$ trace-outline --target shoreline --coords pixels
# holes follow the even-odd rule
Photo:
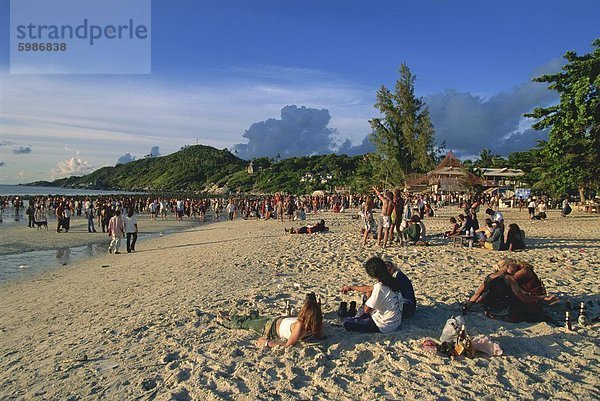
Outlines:
[[[0,228],[3,235],[0,241],[0,284],[21,278],[25,278],[45,270],[51,270],[62,265],[78,263],[86,259],[93,258],[105,253],[110,240],[107,234],[101,232],[101,228],[97,227],[97,233],[88,233],[87,228],[87,221],[84,216],[72,219],[70,232],[57,233],[53,228],[56,224],[56,219],[48,219],[48,230],[27,227],[26,221],[21,220],[18,225],[13,224]],[[211,219],[201,222],[195,219],[175,221],[173,216],[168,220],[161,220],[151,221],[149,213],[138,214],[138,244],[162,235],[167,235],[201,226],[218,222]],[[121,250],[126,249],[125,237],[121,243]],[[31,271],[29,269],[34,263],[42,264]],[[16,238],[27,238],[26,242],[17,241]]]

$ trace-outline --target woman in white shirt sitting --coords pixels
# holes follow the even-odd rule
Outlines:
[[[262,336],[257,340],[257,345],[263,347],[292,346],[296,345],[299,341],[313,337],[320,339],[324,337],[323,332],[323,323],[321,305],[316,300],[314,293],[307,294],[306,300],[297,317],[261,317],[257,314],[246,316],[233,315],[229,316],[223,312],[219,312],[217,318],[218,323],[225,327],[232,329],[244,329],[254,331]]]
[[[374,257],[365,262],[365,269],[368,275],[378,281],[374,285],[352,286],[345,286],[340,290],[344,293],[351,291],[356,291],[365,294],[368,298],[365,303],[362,313],[355,317],[349,317],[344,322],[344,328],[349,331],[390,333],[394,331],[400,326],[402,317],[403,301],[398,281],[388,272],[386,264],[381,258]]]

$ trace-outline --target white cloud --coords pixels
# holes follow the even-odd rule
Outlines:
[[[159,146],[162,154],[169,154],[188,144],[200,143],[223,149],[243,141],[242,135],[252,123],[279,115],[281,108],[289,104],[296,104],[318,109],[327,108],[331,114],[330,126],[337,129],[333,137],[338,144],[348,138],[358,144],[369,131],[368,119],[374,115],[373,102],[374,91],[330,79],[317,71],[272,68],[264,68],[257,78],[244,78],[235,82],[205,83],[191,82],[163,82],[152,76],[135,77],[61,76],[22,76],[3,73],[0,101],[0,137],[12,144],[26,141],[44,156],[28,164],[27,171],[47,171],[51,168],[59,172],[52,160],[70,159],[73,149],[78,149],[89,158],[89,164],[98,166],[111,165],[126,153],[144,155],[151,146]],[[265,83],[270,74],[290,77],[287,82]],[[6,157],[4,161],[13,166],[13,161]]]
[[[83,175],[87,174],[93,171],[96,168],[88,162],[81,159],[78,152],[77,155],[66,160],[57,162],[56,167],[50,170],[49,175],[50,178],[54,179],[63,177]]]

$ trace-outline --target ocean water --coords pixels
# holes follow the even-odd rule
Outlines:
[[[39,272],[66,265],[107,253],[107,247],[106,243],[95,243],[73,247],[59,248],[52,250],[42,250],[19,253],[4,255],[0,256],[0,283],[10,280],[29,276]],[[164,233],[152,233],[138,236],[138,243],[146,239],[160,236]],[[121,247],[121,252],[126,252],[124,245],[123,243]],[[173,230],[164,232],[168,235]]]
[[[33,196],[61,195],[70,196],[85,196],[114,195],[130,195],[143,194],[143,192],[113,191],[76,189],[55,187],[32,186],[14,185],[4,185],[0,184],[0,196],[20,196],[18,197]],[[0,233],[3,226],[19,224],[27,224],[27,218],[25,215],[25,211],[29,205],[28,200],[23,200],[23,206],[17,216],[13,207],[9,207],[3,210],[0,215]]]
[[[103,243],[97,243],[67,248],[59,248],[51,250],[42,250],[9,254],[0,256],[0,282],[29,276],[41,271],[48,270],[107,253],[107,245]],[[74,189],[54,187],[7,185],[0,185],[0,196],[12,195],[21,197],[39,195],[59,195],[74,196],[124,194],[122,195],[144,194],[140,192],[112,191]],[[0,236],[4,228],[13,227],[17,225],[27,226],[28,221],[25,211],[28,205],[28,201],[24,199],[24,206],[17,215],[13,207],[7,207],[0,215]],[[139,235],[138,242],[146,239],[177,231],[173,229],[158,233],[150,233]],[[55,228],[56,222],[54,217],[49,214],[48,219],[49,229]]]
[[[107,253],[108,240],[104,242],[71,247],[63,247],[50,250],[41,250],[9,254],[0,256],[0,283],[33,275],[38,272],[49,270],[62,266],[75,263],[82,260],[92,258]],[[180,231],[180,229],[175,228],[159,232],[145,233],[138,236],[137,244],[151,238],[159,237]],[[124,238],[121,245],[121,252],[126,252],[125,242]]]
[[[112,191],[100,190],[75,189],[69,188],[35,186],[11,185],[4,185],[0,184],[0,196],[15,195],[15,196],[40,195],[65,195],[69,196],[82,195],[82,196],[89,195],[99,195],[122,194],[142,194],[143,192]]]

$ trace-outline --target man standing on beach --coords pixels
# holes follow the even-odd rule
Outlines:
[[[376,194],[382,203],[382,210],[381,215],[382,223],[378,230],[378,237],[377,241],[378,245],[381,245],[381,240],[383,236],[383,248],[386,248],[388,240],[391,224],[391,214],[393,210],[394,206],[393,199],[389,196],[390,192],[386,193],[385,196],[379,192],[377,188],[373,187]]]
[[[121,240],[125,235],[124,222],[121,216],[121,210],[116,210],[114,216],[110,218],[108,225],[108,234],[112,239],[107,252],[112,253],[114,249],[114,254],[120,254],[119,249]]]
[[[126,237],[127,253],[135,252],[135,245],[137,240],[138,232],[138,228],[136,216],[135,217],[133,207],[130,207],[128,210],[127,216],[125,217],[124,222]]]
[[[93,202],[88,199],[86,199],[85,204],[85,213],[87,218],[88,224],[88,232],[93,233],[91,232],[96,232],[94,225],[94,209]]]
[[[29,205],[26,211],[26,213],[28,217],[28,227],[30,228],[34,228],[34,215],[35,213],[32,200],[30,200],[29,203]]]
[[[57,227],[56,231],[61,233],[61,229],[64,223],[64,213],[65,207],[63,202],[62,201],[56,209],[55,212],[57,219]]]
[[[229,199],[229,201],[226,208],[229,216],[229,220],[231,221],[234,219],[235,207],[235,206],[232,199]]]

